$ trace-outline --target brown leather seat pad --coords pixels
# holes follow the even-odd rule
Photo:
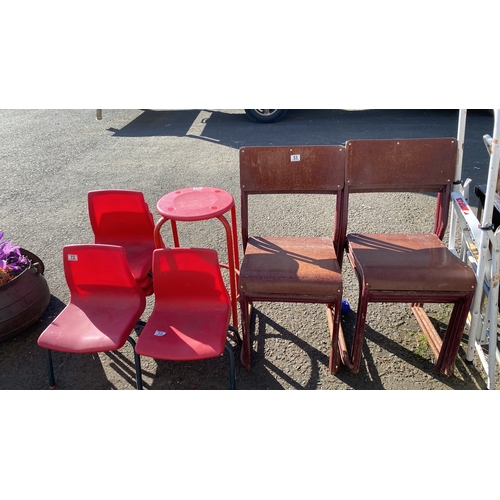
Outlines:
[[[350,258],[364,278],[368,288],[375,290],[418,291],[469,291],[477,284],[473,270],[449,251],[440,239],[435,234],[350,234],[347,238]]]
[[[327,297],[336,297],[342,289],[342,278],[332,240],[328,238],[272,237],[250,237],[248,242],[240,273],[240,286],[247,295],[297,295]]]

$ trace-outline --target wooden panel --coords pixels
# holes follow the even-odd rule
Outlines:
[[[457,140],[453,138],[432,138],[428,139],[372,140],[356,140],[347,142],[346,183],[350,191],[409,191],[432,192],[440,190],[445,184],[454,181],[457,153]]]
[[[265,147],[245,147],[240,149],[240,184],[243,191],[255,193],[271,192],[280,193],[304,192],[309,193],[334,193],[343,188],[344,182],[345,160],[345,146],[267,146]]]

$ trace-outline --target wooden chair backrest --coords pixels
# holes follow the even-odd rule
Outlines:
[[[346,206],[349,193],[386,192],[407,192],[438,193],[434,231],[439,237],[443,238],[448,220],[451,189],[454,179],[456,167],[458,141],[454,138],[423,138],[425,139],[355,140],[346,142],[346,165],[345,184]]]
[[[245,249],[248,238],[248,194],[289,194],[296,193],[319,194],[337,194],[337,199],[334,240],[341,237],[343,215],[342,210],[342,192],[344,185],[345,161],[345,147],[340,145],[323,145],[319,146],[284,146],[244,147],[240,149],[241,218],[243,245]]]

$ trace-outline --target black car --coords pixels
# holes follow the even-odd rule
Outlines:
[[[273,123],[278,121],[282,119],[285,115],[287,110],[279,109],[245,109],[245,112],[250,120],[259,123]]]

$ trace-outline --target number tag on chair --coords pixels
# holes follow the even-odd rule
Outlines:
[[[162,336],[166,335],[166,332],[164,331],[155,330],[157,331],[154,334],[154,336],[162,337]]]

